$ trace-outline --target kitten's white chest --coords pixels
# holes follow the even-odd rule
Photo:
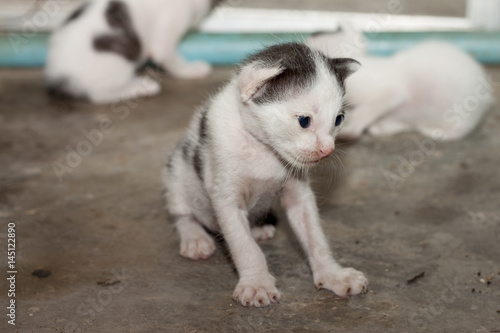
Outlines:
[[[241,136],[241,141],[237,140],[239,148],[233,152],[235,156],[226,159],[226,161],[232,161],[228,174],[232,172],[231,179],[239,184],[238,189],[239,194],[245,207],[248,211],[259,210],[265,210],[270,207],[273,200],[280,192],[286,179],[287,173],[287,168],[277,157],[273,151],[249,135]]]
[[[262,179],[253,179],[249,178],[246,184],[242,187],[242,191],[243,197],[246,207],[249,212],[255,211],[259,212],[263,212],[268,210],[272,204],[273,201],[279,193],[280,195],[283,184],[284,179],[270,179],[266,180]]]

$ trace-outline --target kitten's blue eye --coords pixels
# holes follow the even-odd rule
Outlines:
[[[337,117],[335,122],[335,126],[337,127],[341,125],[344,119],[344,115],[342,114],[338,116]]]
[[[298,116],[297,118],[301,127],[304,128],[308,128],[310,124],[310,117],[308,117]]]

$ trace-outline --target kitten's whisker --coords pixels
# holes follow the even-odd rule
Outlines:
[[[337,144],[337,148],[334,153],[334,154],[336,153],[350,157],[351,153],[345,150],[339,149],[338,148],[339,146],[346,145],[344,144]]]

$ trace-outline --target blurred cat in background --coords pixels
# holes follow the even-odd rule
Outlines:
[[[89,99],[92,103],[108,103],[117,100],[158,94],[161,89],[160,84],[148,77],[137,75],[137,69],[149,59],[176,77],[190,79],[206,77],[211,71],[210,65],[204,62],[187,62],[177,51],[178,44],[187,31],[198,24],[220,0],[101,0],[96,0],[85,3],[77,9],[51,37],[45,73],[48,90],[53,94]]]
[[[462,139],[477,127],[494,101],[492,87],[482,67],[471,56],[449,43],[437,41],[426,41],[387,58],[370,56],[366,55],[366,42],[361,34],[345,28],[344,31],[335,34],[319,35],[310,39],[307,43],[331,57],[350,56],[362,63],[362,68],[346,80],[346,101],[352,109],[346,114],[346,123],[343,130],[343,136],[350,139],[357,139],[366,131],[375,136],[386,136],[413,130],[439,141],[449,141]]]

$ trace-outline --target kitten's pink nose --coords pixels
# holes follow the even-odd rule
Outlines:
[[[334,149],[335,148],[331,146],[329,147],[324,147],[320,148],[318,152],[321,158],[323,158],[327,157],[333,153]]]

